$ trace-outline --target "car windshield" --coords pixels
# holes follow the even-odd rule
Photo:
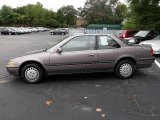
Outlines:
[[[44,50],[48,52],[52,52],[52,50],[57,46],[62,44],[66,41],[72,38],[74,36],[70,36],[72,37],[69,37],[60,41],[60,42],[55,43],[52,47],[48,48],[47,48]]]
[[[138,33],[133,36],[145,37],[149,32],[150,31],[148,31],[139,31]]]

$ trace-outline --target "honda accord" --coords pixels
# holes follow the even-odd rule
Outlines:
[[[41,50],[33,52],[27,55],[16,58],[10,60],[7,66],[6,65],[7,70],[11,75],[22,76],[25,81],[29,83],[36,83],[40,81],[45,77],[49,75],[58,74],[86,73],[91,72],[99,72],[114,71],[116,76],[120,78],[126,79],[132,77],[136,69],[140,68],[151,67],[153,62],[154,62],[153,51],[151,47],[147,46],[134,45],[132,46],[125,43],[117,38],[113,35],[107,34],[95,34],[93,35],[86,34],[82,35],[73,36],[69,37],[55,45],[51,48],[46,50]]]

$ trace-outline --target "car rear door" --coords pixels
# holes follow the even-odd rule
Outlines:
[[[120,51],[119,53],[120,48],[119,44],[111,37],[106,35],[100,35],[99,37],[98,35],[97,44],[97,51],[99,55],[99,70],[112,71],[114,69],[115,63],[116,60],[120,53]]]
[[[89,35],[91,36],[78,36],[73,38],[63,45],[61,47],[62,52],[60,53],[55,53],[51,54],[50,59],[50,69],[52,74],[56,73],[79,72],[84,72],[91,71],[95,68],[97,63],[98,63],[98,54],[96,50],[95,51],[96,43],[96,36]]]

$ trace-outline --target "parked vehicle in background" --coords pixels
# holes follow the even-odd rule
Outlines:
[[[23,33],[21,29],[19,28],[13,27],[11,28],[15,30],[17,34],[22,34]]]
[[[1,34],[4,35],[16,35],[17,33],[13,28],[9,27],[6,27],[1,29]]]
[[[3,31],[3,27],[0,27],[0,34],[1,36],[1,31]]]
[[[40,32],[50,31],[49,30],[49,29],[42,27],[37,27],[36,29]]]
[[[126,38],[132,37],[139,31],[137,30],[121,30],[115,35],[119,38],[122,39],[122,40]]]
[[[140,43],[140,45],[144,45],[151,46],[153,50],[153,54],[160,54],[160,35],[158,35],[158,36],[151,40],[147,40]]]
[[[42,32],[49,31],[49,29],[47,28],[41,27],[35,28],[37,27],[0,27],[0,33],[4,35],[13,35],[24,34],[28,34],[34,32]]]
[[[132,37],[130,38],[124,39],[131,43],[135,44],[139,44],[139,43],[144,41],[153,39],[154,38],[159,35],[160,35],[160,30],[153,30],[149,31],[145,30],[146,31],[140,31]]]
[[[154,61],[153,52],[152,48],[148,46],[140,46],[138,45],[134,46],[130,46],[126,44],[113,35],[105,34],[94,34],[90,35],[87,34],[83,35],[69,37],[47,50],[41,50],[33,52],[25,56],[20,57],[10,60],[7,66],[7,70],[10,74],[22,76],[25,81],[31,83],[36,83],[43,79],[44,76],[56,74],[80,73],[95,72],[99,72],[114,71],[116,75],[120,78],[124,78],[124,79],[132,77],[134,73],[135,69],[141,68],[150,67]]]
[[[68,30],[65,28],[58,28],[53,30],[49,33],[52,35],[64,35],[68,34]]]

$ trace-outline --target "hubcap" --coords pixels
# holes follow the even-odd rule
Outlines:
[[[133,70],[132,66],[130,64],[126,63],[125,63],[121,65],[120,68],[120,74],[125,77],[128,77],[132,74]]]
[[[36,68],[32,67],[28,67],[30,68],[27,68],[25,72],[25,77],[28,79],[26,80],[32,81],[36,81],[39,77],[39,72]]]

